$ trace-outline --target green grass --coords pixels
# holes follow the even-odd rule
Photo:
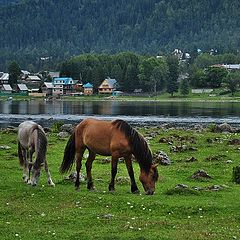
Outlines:
[[[152,151],[163,150],[173,162],[170,166],[158,166],[160,178],[157,184],[156,194],[152,196],[146,196],[141,185],[138,180],[138,185],[141,191],[140,195],[131,194],[129,183],[123,182],[116,185],[116,190],[113,194],[107,191],[110,178],[110,164],[103,164],[100,160],[104,158],[99,156],[93,164],[93,175],[96,191],[87,191],[85,182],[80,184],[80,191],[75,191],[73,183],[63,179],[65,175],[60,175],[58,170],[62,160],[64,148],[67,140],[58,139],[55,132],[49,135],[49,144],[47,157],[51,174],[56,185],[55,189],[47,186],[45,174],[43,170],[38,187],[33,187],[26,185],[22,182],[22,171],[18,163],[16,134],[0,131],[0,146],[4,145],[11,146],[9,150],[0,149],[0,239],[67,239],[71,240],[84,239],[180,239],[240,239],[240,218],[239,214],[240,204],[239,198],[240,194],[240,186],[232,182],[232,168],[240,163],[238,146],[227,145],[229,140],[235,138],[240,138],[240,134],[224,134],[212,133],[207,131],[199,133],[193,131],[171,130],[165,131],[157,128],[139,129],[146,137],[151,132],[157,132],[156,137],[148,141]],[[187,140],[184,144],[196,147],[198,151],[187,151],[179,153],[170,152],[170,145],[158,142],[161,137],[170,137],[174,135],[185,136],[193,136],[196,143],[190,144]],[[198,169],[204,169],[213,179],[203,181],[194,180],[189,177]],[[117,177],[127,177],[127,172],[124,164],[120,162]],[[221,191],[212,191],[207,188],[213,185],[225,185]],[[176,190],[175,186],[181,183],[188,185],[189,190]],[[139,165],[134,162],[135,175],[137,180],[139,175]],[[185,162],[191,156],[197,158],[198,162]],[[179,145],[180,143],[175,136],[173,140],[173,145]],[[204,190],[196,191],[192,187],[203,187]],[[207,142],[208,138],[218,140],[211,143]],[[214,156],[219,156],[211,161],[205,159]],[[225,162],[232,159],[231,164]],[[85,175],[85,167],[82,171]]]

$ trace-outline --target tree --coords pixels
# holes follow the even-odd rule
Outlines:
[[[238,90],[240,82],[240,74],[236,72],[232,72],[228,73],[228,74],[224,80],[224,81],[226,84],[227,87],[231,92],[232,97],[237,90]]]
[[[9,84],[13,87],[16,83],[17,85],[17,81],[21,73],[21,70],[19,65],[14,61],[10,63],[8,67],[9,79]]]
[[[150,90],[155,92],[155,94],[158,89],[162,89],[165,84],[166,78],[168,75],[168,66],[164,58],[160,58],[150,57],[151,58],[144,59],[141,63],[139,69],[139,78],[141,83],[146,86]]]
[[[222,83],[224,78],[226,77],[228,73],[226,69],[219,67],[210,67],[208,68],[207,69],[205,73],[206,77],[206,80],[209,87],[216,88],[220,87]]]
[[[169,79],[167,83],[167,92],[171,94],[172,97],[174,93],[174,92],[178,92],[178,82],[177,82],[179,75],[179,61],[177,57],[173,56],[168,56],[167,61],[167,62],[169,69]]]
[[[180,84],[180,93],[183,95],[188,95],[190,90],[190,88],[188,79],[183,79]]]

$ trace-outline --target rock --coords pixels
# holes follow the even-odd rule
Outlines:
[[[175,187],[175,189],[184,189],[188,188],[188,186],[184,184],[177,184]]]
[[[223,189],[223,187],[219,185],[213,185],[207,188],[210,190],[213,191],[218,191]]]
[[[0,148],[2,150],[8,150],[12,148],[6,145],[1,145]]]
[[[172,163],[168,156],[162,151],[158,151],[155,155],[154,153],[153,159],[154,157],[154,162],[157,163],[158,163],[162,165],[170,165]]]
[[[70,136],[70,133],[66,132],[61,132],[56,135],[60,138],[66,138]]]
[[[130,181],[129,177],[126,177],[120,176],[116,178],[116,182],[121,185],[122,184],[129,184],[130,182]]]
[[[67,132],[71,134],[73,132],[74,126],[71,124],[65,124],[61,126],[60,130],[63,132]]]
[[[228,144],[233,145],[240,145],[240,139],[231,139],[233,140],[229,140]]]
[[[190,177],[193,179],[212,179],[212,178],[208,173],[203,170],[198,170]]]
[[[194,162],[198,161],[195,157],[191,157],[187,159],[186,162]]]
[[[215,131],[218,132],[233,132],[233,128],[227,123],[223,123],[221,124],[216,126]]]
[[[48,127],[44,127],[44,132],[47,133],[52,132],[52,129]]]
[[[78,172],[73,172],[68,176],[67,176],[63,179],[68,180],[75,182],[76,181],[77,173]],[[85,177],[81,172],[79,176],[79,181],[81,182],[85,182]]]

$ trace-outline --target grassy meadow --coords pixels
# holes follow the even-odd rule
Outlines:
[[[67,239],[71,240],[84,239],[134,239],[138,240],[151,239],[219,239],[240,239],[240,217],[239,213],[240,207],[240,185],[232,183],[232,170],[234,166],[240,165],[240,145],[230,145],[229,141],[233,139],[240,139],[240,133],[214,133],[207,129],[201,131],[177,129],[163,129],[155,127],[138,129],[148,140],[153,153],[161,150],[165,152],[173,162],[167,166],[162,165],[158,167],[160,176],[157,186],[156,193],[152,196],[145,195],[142,186],[138,180],[139,174],[139,164],[134,163],[135,174],[141,194],[135,195],[131,193],[125,163],[119,163],[117,177],[116,190],[113,194],[108,192],[108,185],[110,178],[110,164],[105,162],[105,157],[98,156],[93,165],[92,172],[96,190],[88,191],[83,181],[80,186],[80,191],[75,191],[73,182],[65,179],[65,175],[61,175],[58,170],[62,161],[64,149],[67,139],[59,139],[54,132],[48,134],[49,143],[47,157],[53,180],[56,184],[55,188],[47,186],[46,176],[43,170],[38,186],[34,187],[22,183],[22,170],[18,162],[16,133],[4,130],[0,130],[0,239],[8,240],[17,239],[29,240]],[[192,173],[200,169],[204,170],[213,178],[196,180],[191,178]],[[171,146],[186,145],[184,151],[176,152],[170,151]],[[179,189],[174,188],[178,184],[185,184],[189,188]],[[187,161],[192,157],[196,158],[196,162]],[[164,137],[167,141],[158,141]],[[85,168],[83,164],[83,171],[85,175]],[[11,147],[8,150],[5,146]]]

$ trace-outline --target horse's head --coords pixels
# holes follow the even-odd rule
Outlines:
[[[40,169],[33,169],[32,172],[32,179],[31,184],[32,186],[36,186],[39,178],[40,176]]]
[[[141,170],[140,176],[139,178],[142,184],[146,194],[149,195],[153,195],[155,191],[155,183],[157,182],[158,178],[158,172],[157,168],[158,164],[152,164],[149,171],[147,172],[142,169]]]

